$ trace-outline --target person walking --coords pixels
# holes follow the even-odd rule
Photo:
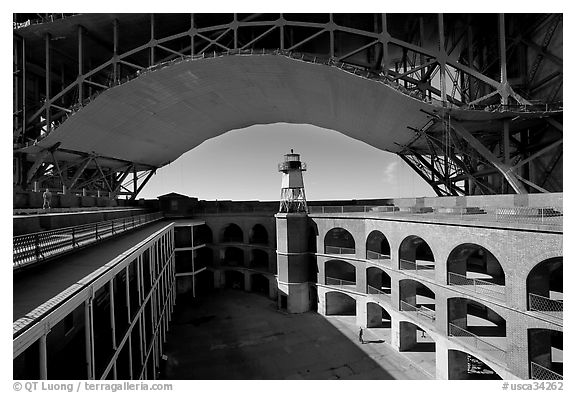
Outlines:
[[[48,209],[52,208],[51,207],[50,204],[52,195],[48,188],[47,187],[45,191],[43,194],[43,209],[49,208]]]
[[[359,331],[359,342],[362,344],[366,343],[365,342],[363,338],[363,331],[362,326]]]

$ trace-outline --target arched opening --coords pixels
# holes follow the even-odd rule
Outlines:
[[[205,244],[209,244],[213,242],[213,238],[212,231],[207,224],[201,224],[203,225],[193,227],[194,242],[194,246]]]
[[[563,317],[563,257],[556,257],[542,261],[532,269],[528,275],[526,284],[527,292],[528,311],[536,311],[562,319]]]
[[[374,337],[381,342],[391,342],[392,319],[390,314],[379,304],[372,302],[367,302],[367,317],[366,326],[367,330],[365,336],[366,341],[372,341]]]
[[[350,296],[344,293],[338,292],[328,292],[325,294],[326,308],[326,315],[351,316],[356,316],[356,300]]]
[[[366,271],[366,283],[367,287],[366,289],[367,293],[372,295],[381,300],[385,301],[390,304],[391,302],[391,279],[389,275],[383,270],[379,268],[375,267],[369,267]]]
[[[412,235],[404,239],[400,245],[399,254],[400,263],[399,268],[402,270],[407,270],[422,274],[429,274],[434,271],[435,265],[435,261],[434,256],[430,247],[426,241],[418,236]]]
[[[500,299],[504,301],[506,297],[505,288],[505,275],[501,265],[494,255],[484,247],[471,243],[467,243],[458,246],[452,250],[447,260],[448,278],[448,284],[461,286],[462,288]]]
[[[237,225],[232,223],[225,227],[222,233],[221,241],[224,243],[243,243],[243,234],[242,229]]]
[[[347,262],[340,260],[330,260],[325,263],[325,284],[329,285],[346,286],[355,287],[356,283],[356,270],[355,266]]]
[[[486,356],[498,363],[505,363],[507,350],[506,329],[506,320],[496,312],[490,308],[476,301],[469,299],[457,297],[448,299],[448,330],[449,336],[455,337],[464,345],[476,351],[480,351]]]
[[[414,317],[425,323],[433,325],[436,319],[435,308],[435,293],[425,285],[417,281],[409,279],[405,279],[399,281],[400,297],[400,310],[410,313]]]
[[[374,259],[376,260],[385,259],[389,260],[391,257],[391,252],[389,243],[387,239],[384,234],[377,230],[374,230],[368,235],[366,243],[366,259]]]
[[[175,273],[188,273],[192,272],[192,252],[189,250],[182,251],[175,251],[174,255],[175,265]]]
[[[425,329],[414,323],[406,321],[400,321],[399,326],[399,351],[403,352],[403,354],[434,378],[436,369],[436,349],[435,342]]]
[[[174,231],[174,238],[175,248],[189,248],[192,246],[191,227],[189,226],[175,226]]]
[[[355,242],[353,237],[351,233],[345,229],[341,228],[333,228],[326,233],[324,240],[324,252],[327,254],[355,254]]]
[[[225,274],[225,287],[227,288],[244,290],[245,286],[244,275],[242,272],[238,271],[231,270],[227,270],[224,274]]]
[[[267,271],[269,270],[268,259],[268,253],[265,251],[257,249],[250,250],[250,257],[251,257],[249,266],[253,269],[263,270]]]
[[[528,349],[530,365],[530,373],[531,379],[546,380],[559,380],[563,379],[563,333],[559,331],[547,329],[528,329]]]
[[[200,273],[196,275],[196,295],[202,295],[206,294],[210,292],[214,289],[214,272],[209,270],[205,270]]]
[[[457,350],[450,349],[448,352],[448,380],[500,380],[502,379],[494,370],[471,354]]]
[[[224,257],[222,261],[222,265],[227,266],[242,266],[244,263],[244,253],[242,249],[235,247],[227,247],[224,251]]]
[[[264,226],[260,224],[255,224],[250,231],[249,236],[249,243],[254,244],[260,244],[267,245],[268,243],[268,233]]]
[[[195,256],[194,263],[195,271],[204,267],[213,266],[213,249],[206,247],[202,247],[202,248],[195,250]]]
[[[261,274],[252,274],[251,277],[251,288],[253,292],[260,293],[266,296],[267,298],[269,295],[269,282],[268,278]]]

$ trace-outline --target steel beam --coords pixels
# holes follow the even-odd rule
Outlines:
[[[77,77],[78,91],[78,104],[82,105],[84,97],[83,81],[84,67],[84,44],[83,39],[84,35],[82,26],[78,26],[78,73]]]
[[[47,32],[44,37],[45,37],[45,94],[45,104],[44,104],[46,124],[46,133],[50,133],[51,129],[51,110],[50,106],[51,88],[51,62],[50,43],[51,35]]]
[[[135,190],[130,200],[134,200],[139,193],[147,183],[154,174],[155,174],[156,170],[154,169],[155,170],[150,170],[148,174],[144,180],[140,185],[140,186],[136,188],[136,180],[134,183]]]
[[[510,166],[501,162],[497,157],[478,140],[462,126],[454,122],[451,123],[451,128],[464,139],[468,142],[468,144],[472,147],[492,165],[497,168],[517,194],[524,194],[528,192],[512,172]]]
[[[500,75],[501,73],[500,83],[503,85],[508,85],[507,69],[506,46],[506,39],[505,14],[499,14],[498,29],[499,40],[500,62]],[[508,105],[508,94],[501,94],[501,105]]]

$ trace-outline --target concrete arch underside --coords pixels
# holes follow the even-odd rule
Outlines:
[[[92,102],[65,122],[39,143],[38,147],[48,147],[60,141],[60,148],[78,151],[94,152],[100,155],[158,167],[173,161],[185,152],[212,138],[229,131],[257,124],[285,123],[310,124],[337,131],[381,149],[396,152],[415,135],[405,127],[422,128],[429,119],[423,111],[433,111],[433,106],[403,94],[390,87],[326,65],[313,64],[282,56],[261,55],[257,56],[231,56],[185,61],[145,74],[126,83],[104,91]],[[117,142],[109,144],[111,137]],[[479,117],[490,117],[482,113]]]

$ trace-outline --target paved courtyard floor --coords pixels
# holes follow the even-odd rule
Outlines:
[[[368,331],[365,335],[366,344],[359,343],[354,319],[349,317],[325,317],[313,312],[301,314],[288,314],[276,309],[276,303],[262,295],[234,290],[223,289],[192,301],[188,298],[178,298],[164,352],[168,358],[161,377],[165,379],[197,379],[220,380],[241,379],[245,380],[264,379],[433,379],[426,368],[390,347],[389,340],[381,340]]]

